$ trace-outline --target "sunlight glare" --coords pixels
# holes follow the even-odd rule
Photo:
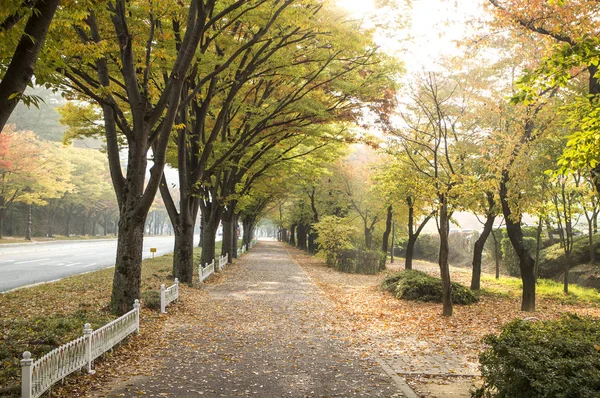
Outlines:
[[[374,0],[338,0],[336,3],[339,7],[344,9],[351,13],[355,14],[362,13],[368,13],[373,11],[375,7]]]

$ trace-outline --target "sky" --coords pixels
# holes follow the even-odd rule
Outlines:
[[[455,42],[466,36],[468,25],[468,21],[484,14],[482,6],[486,0],[411,0],[412,6],[410,10],[410,25],[406,30],[377,35],[376,40],[383,50],[391,54],[398,56],[404,61],[407,72],[415,72],[430,68],[433,61],[443,56],[451,56],[460,54]],[[359,16],[372,15],[375,9],[374,0],[337,0],[337,5],[354,15]]]

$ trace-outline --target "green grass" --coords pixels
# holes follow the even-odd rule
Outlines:
[[[581,304],[596,305],[600,304],[600,294],[596,289],[583,287],[573,284],[569,284],[569,293],[566,295],[563,290],[563,283],[547,279],[539,279],[536,288],[536,297],[556,300],[562,303],[569,304]],[[520,297],[522,293],[522,282],[520,278],[510,277],[501,277],[497,281],[494,276],[486,275],[482,275],[483,294],[487,294],[507,296],[515,296]]]

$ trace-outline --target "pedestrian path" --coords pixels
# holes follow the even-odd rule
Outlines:
[[[170,346],[161,351],[161,364],[150,374],[134,378],[115,387],[107,396],[256,397],[404,397],[395,380],[389,376],[380,364],[353,351],[334,332],[329,322],[332,307],[306,273],[292,260],[283,244],[276,242],[260,242],[252,251],[238,260],[238,265],[226,270],[232,274],[219,283],[205,285],[208,293],[203,301],[193,305],[195,316],[185,323],[179,321],[175,328]]]

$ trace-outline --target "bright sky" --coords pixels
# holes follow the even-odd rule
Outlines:
[[[432,67],[430,63],[441,56],[450,56],[458,54],[455,41],[464,37],[468,28],[467,22],[475,16],[483,15],[482,0],[416,0],[412,0],[410,26],[404,31],[395,33],[388,32],[387,38],[382,34],[377,37],[378,43],[389,53],[394,53],[404,60],[407,70],[415,72]],[[374,0],[338,0],[336,4],[357,16],[372,16],[375,9]]]

